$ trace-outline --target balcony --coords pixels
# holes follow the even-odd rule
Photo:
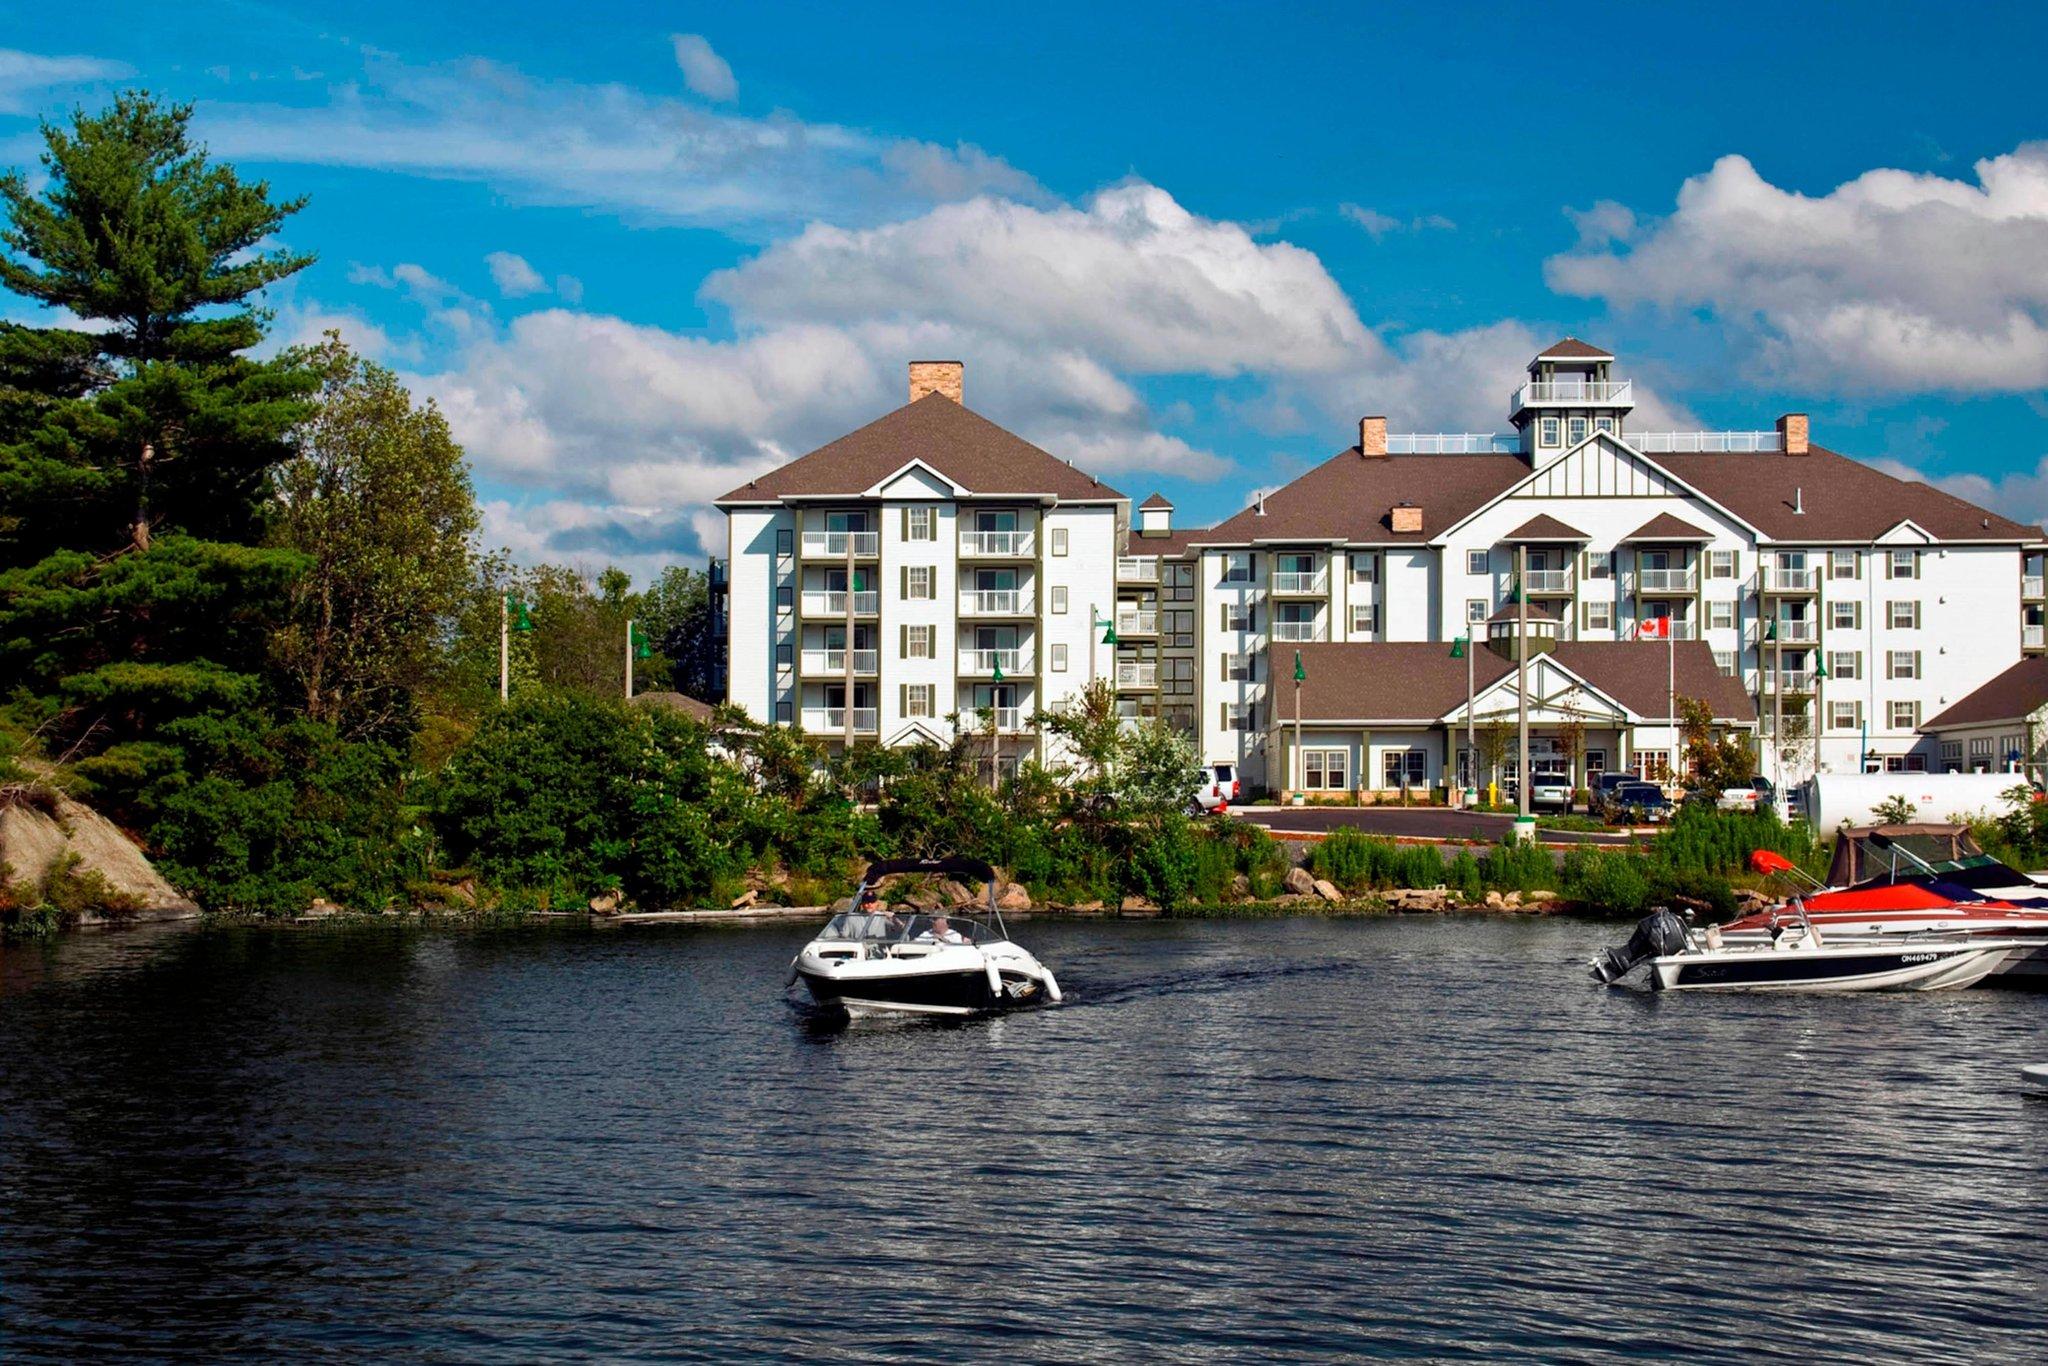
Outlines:
[[[1815,675],[1811,669],[1763,670],[1764,691],[1767,695],[1782,694],[1807,694],[1813,692]]]
[[[1157,584],[1160,574],[1158,557],[1120,557],[1117,562],[1117,581],[1121,583],[1144,584]]]
[[[1116,687],[1121,690],[1150,690],[1157,687],[1157,662],[1120,662],[1116,667]]]
[[[1557,569],[1529,569],[1524,576],[1526,591],[1532,596],[1570,596],[1574,591],[1574,572],[1571,568]]]
[[[801,670],[805,675],[844,676],[850,661],[854,675],[875,675],[878,670],[878,651],[874,649],[812,648],[801,652]]]
[[[1152,636],[1158,634],[1158,612],[1154,609],[1132,609],[1120,608],[1116,615],[1115,628],[1119,637],[1136,636]]]
[[[1276,571],[1271,576],[1271,593],[1277,596],[1326,596],[1328,591],[1328,579],[1326,571]]]
[[[1030,530],[998,530],[976,531],[970,530],[961,532],[959,550],[960,558],[998,558],[1027,559],[1035,556],[1035,533]]]
[[[2043,649],[2048,643],[2048,627],[2040,624],[2023,624],[2023,648],[2031,650]]]
[[[1272,625],[1272,639],[1277,642],[1313,642],[1325,639],[1321,621],[1275,621]]]
[[[1690,619],[1676,618],[1654,618],[1650,620],[1669,621],[1670,640],[1695,640],[1701,638],[1697,624]],[[1651,636],[1645,634],[1645,622],[1631,621],[1625,625],[1624,637],[1628,639],[1664,639],[1663,635]]]
[[[995,730],[999,733],[1016,733],[1024,729],[1022,707],[993,707],[992,712]],[[962,707],[962,729],[969,733],[987,734],[982,721],[983,709],[970,704]]]
[[[879,710],[873,707],[848,709],[843,707],[807,708],[802,711],[802,723],[805,730],[821,732],[845,732],[850,718],[855,733],[873,733],[878,730]]]
[[[1558,407],[1632,404],[1632,381],[1599,381],[1576,379],[1527,382],[1511,392],[1510,411],[1515,412],[1534,407]]]
[[[1695,591],[1697,576],[1694,566],[1680,569],[1662,568],[1647,568],[1638,570],[1636,574],[1635,591],[1638,596],[1689,595]]]
[[[963,590],[960,596],[959,614],[964,617],[1015,616],[1035,615],[1035,595],[1031,589]]]
[[[2022,595],[2024,599],[2041,599],[2048,596],[2048,592],[2044,592],[2044,577],[2040,575],[2025,575],[2022,580]]]
[[[829,559],[845,559],[850,555],[855,558],[876,558],[879,554],[879,533],[867,531],[821,531],[805,530],[801,537],[801,554],[806,558]]]
[[[812,590],[802,594],[802,613],[808,617],[844,617],[849,609],[849,599],[853,614],[857,616],[869,616],[877,614],[879,609],[879,591],[865,591],[850,593],[843,590]]]
[[[1818,593],[1819,573],[1817,568],[1766,567],[1758,572],[1759,591],[1765,594],[1788,595],[1813,595]]]
[[[1762,620],[1758,626],[1758,638],[1763,644],[1796,645],[1812,645],[1819,641],[1819,624],[1817,619],[1776,618]]]
[[[1035,651],[1027,646],[1010,648],[962,649],[958,657],[958,672],[963,675],[976,676],[991,676],[999,669],[1007,676],[1031,675],[1035,667]]]

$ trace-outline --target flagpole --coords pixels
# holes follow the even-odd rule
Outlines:
[[[1473,657],[1476,645],[1476,633],[1472,632],[1468,624],[1466,651],[1467,673],[1467,727],[1469,778],[1468,789],[1475,805],[1478,795],[1476,739],[1476,724],[1474,716],[1474,670]]]
[[[626,622],[625,637],[625,698],[630,701],[634,693],[633,623],[633,619],[629,617]]]
[[[1305,763],[1302,756],[1302,691],[1305,673],[1302,663],[1301,652],[1298,648],[1295,652],[1294,699],[1295,703],[1295,742],[1290,771],[1291,778],[1298,776],[1305,779]],[[1304,792],[1304,788],[1297,782],[1290,782],[1291,789],[1298,794]]]
[[[1678,781],[1680,762],[1680,748],[1675,700],[1675,646],[1677,637],[1675,617],[1666,617],[1665,622],[1665,632],[1667,640],[1668,687],[1667,698],[1670,735],[1670,781]]]

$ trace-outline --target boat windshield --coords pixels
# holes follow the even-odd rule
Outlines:
[[[885,911],[859,912],[849,911],[834,915],[819,937],[836,939],[928,943],[994,943],[1004,938],[980,922],[949,914],[898,914]]]

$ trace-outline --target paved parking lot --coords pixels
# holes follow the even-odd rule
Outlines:
[[[1513,817],[1438,807],[1299,807],[1242,806],[1231,808],[1233,817],[1264,826],[1272,831],[1323,834],[1347,826],[1370,834],[1397,837],[1495,842],[1508,832]],[[1630,837],[1626,834],[1538,830],[1540,840],[1564,843],[1626,843]]]

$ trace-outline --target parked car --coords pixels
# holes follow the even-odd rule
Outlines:
[[[1224,763],[1206,766],[1201,772],[1200,782],[1188,806],[1188,814],[1226,813],[1231,802],[1238,796],[1239,784],[1233,764]]]
[[[1747,785],[1731,786],[1721,792],[1715,804],[1720,810],[1752,812],[1761,809],[1770,809],[1775,795],[1773,786],[1767,778],[1759,776],[1752,778]]]
[[[1573,787],[1568,769],[1560,766],[1541,766],[1533,768],[1530,798],[1532,808],[1543,807],[1567,813],[1572,809]]]
[[[1592,814],[1602,815],[1606,813],[1609,799],[1616,788],[1623,784],[1638,781],[1633,774],[1624,770],[1597,773],[1589,780],[1589,809]]]
[[[1207,766],[1204,774],[1205,780],[1215,785],[1222,796],[1229,802],[1241,801],[1241,783],[1236,773],[1234,762],[1218,762]]]
[[[1632,780],[1615,785],[1609,794],[1604,811],[1609,822],[1629,824],[1667,823],[1674,812],[1673,802],[1656,784]]]

